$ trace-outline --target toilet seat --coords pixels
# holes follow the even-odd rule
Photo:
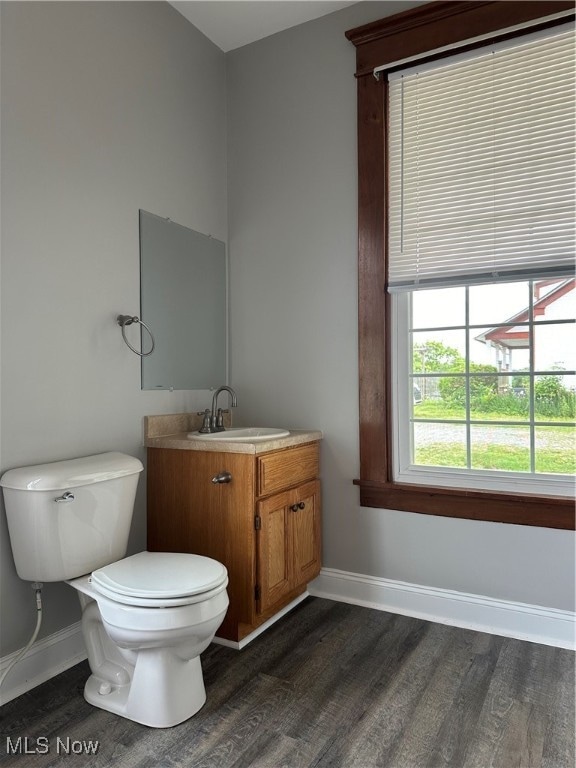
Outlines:
[[[106,566],[93,572],[90,579],[91,585],[97,592],[114,601],[127,605],[160,608],[190,604],[205,601],[218,594],[226,588],[228,581],[226,568],[219,562],[210,558],[198,555],[183,553],[168,553],[142,552]]]

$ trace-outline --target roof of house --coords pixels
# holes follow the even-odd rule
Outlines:
[[[529,320],[530,306],[522,310],[503,322],[502,326],[494,327],[478,335],[475,339],[485,344],[489,343],[512,349],[524,349],[529,348],[529,326],[518,324],[525,323]],[[538,281],[534,284],[535,294],[535,300],[533,306],[534,317],[543,317],[548,307],[576,287],[576,279],[570,278],[559,282],[557,278]],[[554,286],[548,292],[542,293],[548,286]]]

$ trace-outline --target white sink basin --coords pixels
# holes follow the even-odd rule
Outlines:
[[[218,441],[252,442],[259,441],[272,440],[288,436],[290,434],[288,430],[273,428],[235,428],[227,429],[223,432],[209,433],[192,432],[187,434],[187,438],[197,440]]]

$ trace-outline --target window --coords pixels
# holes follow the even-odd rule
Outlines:
[[[395,309],[394,400],[397,404],[395,412],[394,476],[398,481],[467,487],[525,491],[531,484],[533,492],[571,495],[575,471],[576,343],[574,324],[576,305],[575,278],[559,278],[443,288],[397,295]]]
[[[454,147],[448,107],[456,92],[453,80],[428,97],[421,87],[429,72],[454,77],[446,52],[462,45],[466,66],[485,57],[478,49],[502,32],[496,47],[520,51],[509,30],[521,28],[523,52],[533,34],[556,26],[572,7],[567,3],[440,3],[432,3],[347,33],[357,47],[359,127],[360,424],[361,472],[359,483],[362,505],[453,516],[573,529],[574,501],[562,495],[572,492],[570,453],[560,446],[573,444],[575,362],[573,358],[573,246],[569,246],[573,202],[547,201],[541,182],[550,172],[571,167],[574,159],[531,158],[524,178],[506,175],[514,157],[500,134],[491,151],[498,156],[492,166],[490,214],[487,218],[484,165],[446,168],[446,156],[437,152],[442,137]],[[420,90],[419,116],[440,106],[432,121],[442,136],[431,137],[422,155],[410,155],[413,136],[402,136],[399,155],[395,119],[408,120],[413,92]],[[519,65],[535,95],[530,114],[549,116],[550,103],[543,107],[537,81],[551,71],[547,52],[540,67]],[[425,57],[425,76],[413,88],[407,73],[374,79],[373,69],[398,71],[397,61]],[[452,154],[469,163],[477,162],[476,139],[488,130],[472,109],[472,119],[462,135],[473,141]],[[541,206],[545,249],[535,243],[534,228],[526,235],[526,222],[534,219],[529,196]],[[401,189],[400,202],[386,217],[386,181],[388,172],[391,198]],[[462,220],[461,238],[443,226],[453,213]],[[444,183],[457,175],[464,184],[451,199]],[[501,117],[504,109],[491,90],[488,111]],[[519,115],[512,133],[525,131],[525,116]],[[494,64],[489,61],[479,79],[491,79]],[[412,116],[408,129],[425,135]],[[526,99],[512,98],[509,103],[520,110]],[[548,148],[554,152],[561,143],[552,136]],[[484,226],[488,219],[504,223],[503,227]],[[479,201],[471,221],[469,202]],[[554,118],[552,128],[561,128],[562,118]],[[528,200],[532,210],[519,220]],[[563,182],[547,186],[556,193]],[[389,124],[383,118],[390,103]],[[478,83],[468,90],[478,95]],[[551,209],[563,220],[551,219]]]
[[[393,305],[395,434],[393,445],[394,478],[406,482],[440,484],[569,495],[573,492],[576,389],[574,259],[574,25],[564,25],[389,74],[389,291],[400,292]],[[410,405],[406,395],[418,389],[421,401]]]

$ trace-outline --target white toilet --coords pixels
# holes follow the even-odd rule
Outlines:
[[[188,719],[202,707],[206,699],[199,654],[208,646],[224,618],[228,605],[226,567],[212,559],[194,554],[144,552],[125,558],[138,478],[143,466],[139,460],[121,453],[105,453],[99,455],[10,470],[0,480],[3,490],[12,549],[19,578],[34,582],[66,581],[78,591],[83,612],[82,625],[91,672],[83,693],[89,703],[150,727],[169,727]]]

